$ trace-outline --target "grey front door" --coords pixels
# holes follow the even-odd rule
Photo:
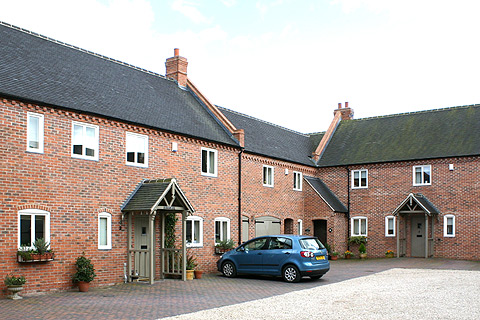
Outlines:
[[[149,236],[149,228],[148,217],[136,217],[134,222],[135,226],[135,237],[134,242],[135,246],[135,250],[148,250]],[[148,251],[135,253],[135,271],[139,277],[149,277],[150,273],[149,260],[149,255]]]
[[[411,245],[412,243],[411,254],[412,257],[425,257],[425,216],[421,215],[413,215],[411,221],[411,232],[412,238]]]

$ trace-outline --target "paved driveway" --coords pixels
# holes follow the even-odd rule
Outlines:
[[[21,300],[14,301],[5,299],[0,299],[0,319],[155,319],[241,303],[340,282],[355,278],[363,277],[396,268],[424,269],[467,270],[480,271],[480,262],[463,261],[439,259],[425,259],[402,258],[396,259],[341,260],[332,261],[330,271],[322,279],[315,281],[306,279],[297,284],[287,284],[278,279],[266,277],[241,277],[233,279],[228,279],[218,275],[206,275],[200,280],[188,281],[170,280],[160,281],[152,285],[134,283],[94,289],[87,293],[80,293],[75,291],[33,296],[28,296]]]

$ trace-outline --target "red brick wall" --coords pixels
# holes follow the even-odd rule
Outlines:
[[[4,99],[0,103],[0,145],[2,157],[0,176],[0,251],[2,255],[0,262],[0,279],[4,278],[7,273],[23,274],[27,277],[26,293],[59,289],[68,289],[72,287],[71,277],[74,272],[74,261],[84,251],[94,264],[98,276],[91,285],[105,285],[123,281],[123,265],[126,260],[126,220],[122,222],[121,205],[142,179],[175,178],[189,200],[196,210],[195,214],[204,218],[204,246],[194,250],[199,262],[210,272],[215,268],[213,219],[218,216],[231,218],[232,236],[236,239],[238,198],[237,174],[238,150],[202,141],[137,127],[101,118],[80,115],[51,108],[37,107]],[[57,253],[53,262],[21,264],[15,261],[18,244],[18,212],[23,205],[38,205],[50,212],[51,228],[51,248]],[[71,140],[72,120],[99,125],[99,161],[71,158]],[[149,136],[149,168],[142,168],[125,165],[125,135],[126,131],[140,133]],[[26,123],[28,111],[44,114],[45,146],[43,154],[26,152]],[[97,241],[98,233],[98,213],[105,210],[112,213],[112,250],[99,250]],[[201,146],[218,150],[218,177],[206,177],[201,175]],[[178,142],[178,152],[171,152],[171,142]],[[5,287],[1,281],[0,291]]]

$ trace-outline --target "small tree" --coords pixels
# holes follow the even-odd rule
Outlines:
[[[73,276],[73,281],[76,282],[81,282],[79,281],[87,282],[91,282],[96,276],[95,272],[94,271],[94,267],[90,260],[85,257],[84,253],[82,253],[82,256],[78,257],[75,264],[76,268],[76,272]]]
[[[361,243],[359,247],[359,253],[363,254],[366,253],[366,248],[364,244],[365,243]]]

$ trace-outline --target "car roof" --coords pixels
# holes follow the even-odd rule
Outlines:
[[[260,236],[247,240],[249,241],[255,239],[269,237],[283,237],[290,238],[295,239],[293,238],[299,239],[312,238],[316,238],[315,236],[303,235],[284,234],[278,234],[276,235],[268,235]]]

